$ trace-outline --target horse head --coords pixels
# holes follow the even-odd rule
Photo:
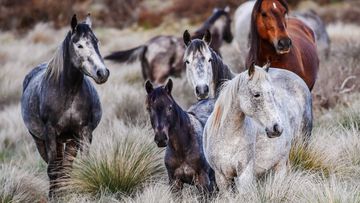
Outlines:
[[[253,32],[257,32],[259,37],[267,41],[272,44],[278,54],[284,54],[289,53],[292,43],[292,42],[287,32],[287,27],[286,16],[288,12],[288,7],[287,3],[283,0],[269,0],[265,1],[261,0],[258,0],[255,5],[252,15],[253,20],[252,25],[257,27],[251,31]]]
[[[169,79],[166,85],[154,88],[150,81],[146,81],[145,88],[147,93],[146,102],[146,107],[150,117],[152,128],[154,129],[155,135],[154,140],[158,147],[166,147],[169,139],[169,130],[176,124],[177,120],[176,108],[178,108],[174,100],[171,95],[172,88],[173,84],[171,79]]]
[[[191,40],[190,33],[186,30],[183,36],[184,42],[186,46],[186,50],[184,56],[184,62],[186,66],[186,70],[187,78],[189,82],[193,87],[196,95],[199,100],[208,98],[210,96],[214,96],[214,93],[212,92],[213,78],[212,62],[213,58],[212,57],[212,53],[208,45],[211,43],[211,35],[209,31],[207,31],[202,40],[198,39]]]
[[[268,73],[269,68],[267,64],[262,68],[253,65],[252,67],[248,69],[247,73],[242,74],[245,78],[242,83],[238,85],[237,95],[240,102],[240,108],[242,112],[246,115],[252,118],[257,121],[260,125],[264,126],[267,136],[271,138],[274,137],[279,137],[282,133],[283,129],[279,112],[280,110],[277,104],[271,79]]]
[[[91,29],[92,25],[89,13],[85,21],[85,22],[78,24],[77,20],[76,15],[73,16],[71,22],[71,38],[69,46],[70,59],[72,64],[76,67],[84,74],[94,79],[95,83],[101,84],[106,82],[109,76],[109,71],[106,67],[104,63],[103,59],[99,51],[99,41]]]

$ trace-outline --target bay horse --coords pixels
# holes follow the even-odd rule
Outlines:
[[[132,63],[137,60],[140,60],[142,73],[144,80],[148,79],[156,84],[162,84],[170,76],[180,77],[186,66],[183,64],[184,46],[182,38],[174,36],[167,36],[161,35],[152,38],[144,44],[128,50],[114,52],[104,58],[106,59],[115,61],[121,63]],[[224,9],[215,9],[213,13],[194,34],[192,38],[202,38],[206,30],[210,30],[214,36],[213,41],[211,45],[216,52],[220,54],[220,48],[222,45],[223,41],[230,43],[233,38],[231,31],[231,20],[228,7]]]
[[[319,67],[319,59],[317,53],[314,33],[311,29],[301,21],[295,18],[286,18],[288,11],[288,6],[285,0],[257,0],[254,6],[251,19],[250,42],[250,48],[245,66],[248,68],[254,63],[260,65],[270,63],[272,67],[287,69],[299,75],[306,83],[311,91],[316,81]]]
[[[81,144],[91,143],[93,130],[96,128],[100,121],[102,114],[101,106],[97,92],[87,76],[93,79],[98,85],[106,82],[109,76],[109,71],[106,67],[100,54],[98,46],[98,40],[92,30],[90,16],[88,15],[85,22],[78,24],[75,14],[71,21],[71,29],[67,34],[64,40],[55,53],[52,59],[47,63],[42,64],[34,68],[25,78],[23,84],[23,91],[21,102],[22,117],[29,132],[32,136],[36,144],[38,150],[43,160],[48,164],[47,171],[50,181],[49,197],[53,197],[58,186],[56,184],[63,174],[63,167],[71,167],[73,160],[79,149],[84,149],[84,145]]]
[[[226,82],[215,104],[214,110],[209,117],[205,126],[203,139],[205,156],[215,172],[216,181],[220,191],[227,191],[234,182],[241,193],[247,191],[248,186],[252,184],[256,177],[261,177],[271,171],[279,172],[283,175],[286,171],[292,139],[297,136],[303,137],[310,136],[312,128],[312,100],[310,91],[304,81],[298,75],[286,70],[273,68],[252,66],[246,71],[238,75],[230,81]]]
[[[174,192],[180,191],[183,187],[183,183],[194,185],[202,192],[212,192],[215,188],[214,171],[211,169],[204,156],[202,144],[203,127],[213,108],[214,102],[212,101],[203,102],[193,107],[193,111],[201,115],[205,120],[199,119],[192,113],[186,112],[176,103],[171,94],[173,84],[170,78],[166,85],[154,88],[150,81],[146,82],[145,87],[147,94],[146,101],[146,105],[150,118],[152,127],[155,133],[154,140],[158,147],[166,147],[165,158],[164,158],[170,184],[173,188]]]
[[[188,82],[193,86],[194,92],[198,100],[210,98],[216,98],[219,92],[220,88],[225,81],[232,79],[234,75],[227,65],[223,63],[221,57],[209,46],[212,42],[212,36],[210,32],[206,31],[203,39],[195,39],[191,40],[190,33],[186,30],[183,35],[183,39],[186,46],[185,54],[183,59],[186,66],[186,73]]]
[[[236,47],[240,53],[241,61],[243,62],[247,55],[248,51],[248,43],[250,31],[251,17],[254,6],[256,2],[255,0],[250,0],[241,4],[236,10],[233,17],[234,21],[234,35],[235,43]],[[299,19],[314,31],[318,54],[323,55],[327,58],[329,56],[331,47],[331,41],[324,22],[317,13],[313,10],[307,10],[305,11],[293,11],[289,13],[289,16]]]

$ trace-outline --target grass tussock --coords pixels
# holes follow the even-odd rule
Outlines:
[[[157,178],[163,174],[164,170],[162,160],[161,151],[149,140],[135,135],[140,133],[137,129],[125,135],[118,135],[116,132],[116,137],[109,138],[93,146],[89,154],[81,156],[74,162],[73,170],[70,173],[70,178],[64,189],[78,193],[83,194],[99,195],[103,193],[107,193],[119,195],[129,195],[142,187],[147,182]]]
[[[44,180],[29,170],[20,169],[13,165],[9,164],[10,165],[0,165],[0,202],[4,203],[19,202],[40,202],[46,200],[46,188],[47,188],[45,180]]]

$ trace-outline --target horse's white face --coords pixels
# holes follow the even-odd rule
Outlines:
[[[94,34],[91,29],[91,24],[89,16],[85,22],[86,23],[76,24],[72,31],[71,42],[70,47],[71,61],[75,67],[79,68],[81,72],[90,77],[93,78],[96,83],[101,84],[107,81],[109,75],[109,71],[106,67],[101,56],[98,48],[99,42]]]
[[[187,49],[185,54],[184,59],[186,66],[186,71],[188,82],[193,86],[195,94],[198,100],[206,99],[209,97],[214,97],[213,86],[212,82],[213,78],[212,65],[212,56],[208,46],[204,41],[200,40],[194,40],[191,44]]]
[[[267,134],[269,138],[280,136],[283,130],[281,120],[279,114],[279,108],[277,104],[272,83],[270,78],[265,70],[255,66],[253,74],[243,73],[247,75],[248,79],[245,83],[239,87],[239,92],[238,94],[240,102],[240,107],[244,114],[252,118],[257,121],[260,125],[264,126]]]

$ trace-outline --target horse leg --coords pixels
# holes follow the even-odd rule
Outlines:
[[[59,171],[57,179],[59,180],[59,179],[63,178],[64,172],[63,164],[64,154],[64,144],[62,143],[57,143],[56,149],[57,151],[56,162],[57,166],[56,167],[58,170]]]
[[[195,178],[195,185],[202,194],[211,193],[212,193],[214,188],[213,188],[208,175],[205,171],[202,170]]]
[[[229,190],[231,185],[231,182],[233,181],[230,180],[222,174],[218,173],[220,172],[215,172],[215,177],[217,185],[220,191],[221,192],[225,192]]]
[[[29,131],[29,132],[33,137],[34,140],[39,153],[44,161],[47,163],[48,163],[48,159],[47,157],[46,150],[45,141],[40,139],[34,135],[34,134]]]
[[[254,179],[254,166],[253,161],[250,161],[243,170],[241,170],[237,171],[237,174],[240,174],[235,180],[236,185],[240,194],[246,193],[251,187],[253,183]],[[239,168],[241,168],[240,166]]]
[[[75,158],[76,158],[78,150],[79,150],[80,146],[79,142],[76,140],[72,140],[68,142],[67,142],[65,146],[65,153],[64,160],[64,164],[63,164],[66,169],[70,169]]]
[[[47,171],[50,182],[49,195],[50,198],[53,198],[55,194],[57,175],[58,177],[58,170],[57,165],[58,167],[57,159],[57,155],[58,149],[57,151],[56,135],[55,131],[49,124],[46,126],[45,135],[45,142],[47,157],[48,162],[48,166]]]

